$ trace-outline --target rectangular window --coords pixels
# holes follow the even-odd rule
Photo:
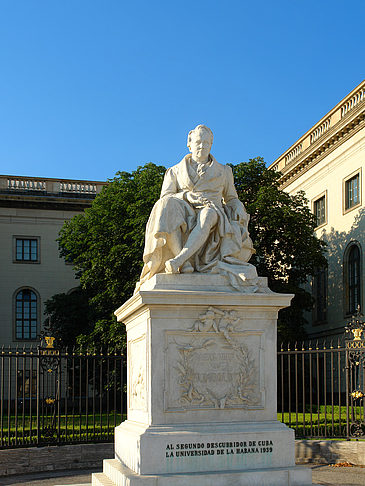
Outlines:
[[[318,199],[314,201],[313,206],[314,215],[316,216],[317,224],[317,226],[320,226],[326,223],[326,198],[324,194],[323,196]]]
[[[360,177],[359,173],[345,181],[345,210],[348,210],[356,206],[360,203]]]
[[[321,324],[326,322],[327,318],[327,268],[323,267],[317,269],[313,279],[313,291],[312,295],[314,300],[314,305],[313,318],[314,324]]]
[[[39,262],[39,238],[31,238],[15,237],[15,257],[14,262]]]

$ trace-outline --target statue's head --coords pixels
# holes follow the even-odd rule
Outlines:
[[[209,128],[204,125],[199,125],[188,133],[187,145],[192,154],[193,158],[198,161],[206,159],[209,155],[213,141],[213,133]]]

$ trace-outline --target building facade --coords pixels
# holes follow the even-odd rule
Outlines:
[[[30,177],[0,176],[0,345],[22,346],[38,343],[44,316],[44,302],[55,294],[68,292],[78,286],[72,266],[59,257],[57,238],[60,230],[65,221],[82,212],[91,205],[92,201],[106,183],[102,182],[53,179]]]
[[[309,336],[313,338],[329,336],[343,336],[344,327],[359,306],[365,310],[364,267],[365,232],[364,187],[363,181],[365,160],[365,81],[363,81],[276,160],[269,167],[281,172],[281,188],[291,194],[304,191],[311,208],[317,219],[316,235],[327,242],[327,254],[328,268],[318,268],[316,276],[307,284],[314,298],[313,311],[307,315]]]

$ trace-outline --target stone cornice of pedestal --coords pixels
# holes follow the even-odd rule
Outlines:
[[[195,305],[207,306],[211,305],[230,306],[243,306],[247,308],[270,308],[278,310],[289,306],[294,294],[281,294],[272,292],[268,293],[244,293],[236,292],[200,291],[196,289],[191,291],[183,290],[162,290],[140,291],[128,300],[119,308],[115,312],[118,322],[126,322],[127,319],[138,311],[142,311],[146,307],[150,308],[164,306],[164,307],[180,305],[188,306],[189,305]]]

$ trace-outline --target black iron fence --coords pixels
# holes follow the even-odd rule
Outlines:
[[[63,444],[113,441],[115,427],[124,419],[123,414],[125,409],[124,370],[124,357],[122,353],[104,351],[92,352],[53,348],[53,339],[46,337],[46,345],[33,348],[2,348],[0,355],[0,448],[9,448]]]
[[[297,438],[354,438],[365,437],[365,411],[364,407],[365,373],[365,341],[358,337],[354,339],[336,343],[316,342],[282,346],[278,353],[278,419],[294,429]]]
[[[278,353],[278,419],[294,429],[297,438],[345,437],[347,428],[346,385],[346,349],[338,342],[335,347],[331,342],[328,346],[325,342],[313,344],[309,342],[299,346],[283,345]]]
[[[95,352],[58,349],[53,346],[53,338],[45,337],[46,344],[33,348],[2,348],[0,356],[0,448],[8,448],[94,442],[112,442],[114,438],[114,428],[125,419],[126,402],[125,377],[125,357],[122,353],[103,351]],[[299,346],[282,345],[278,353],[278,419],[294,429],[297,438],[354,438],[365,437],[365,340],[361,338],[365,323],[356,319],[348,329],[354,337],[341,343],[303,343]]]

